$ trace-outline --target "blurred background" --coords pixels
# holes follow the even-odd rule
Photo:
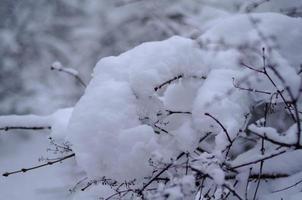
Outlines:
[[[188,37],[195,38],[202,33],[206,26],[206,22],[222,16],[237,12],[250,12],[273,11],[282,12],[292,16],[296,15],[301,16],[301,9],[299,0],[285,1],[280,0],[270,1],[258,1],[230,0],[222,2],[217,0],[92,0],[74,0],[70,1],[56,0],[0,0],[0,111],[0,115],[9,114],[48,114],[59,108],[73,106],[85,90],[73,77],[66,74],[50,70],[51,64],[55,61],[61,62],[63,66],[78,70],[83,80],[88,84],[94,66],[99,59],[105,56],[116,55],[141,43],[147,41],[161,40],[174,35],[182,35]],[[292,9],[293,4],[296,10]]]
[[[0,115],[7,114],[25,114],[29,113],[40,114],[48,114],[61,107],[73,106],[84,91],[83,87],[70,75],[50,70],[51,64],[55,61],[61,62],[63,66],[73,68],[79,71],[86,84],[89,80],[95,64],[103,56],[116,55],[143,42],[153,40],[161,40],[176,34],[190,33],[190,29],[194,29],[190,24],[186,24],[184,13],[179,11],[184,9],[190,12],[198,12],[193,4],[174,0],[162,1],[149,1],[145,2],[138,0],[127,1],[115,0],[110,1],[104,0],[75,0],[71,1],[53,0],[0,0],[0,110]]]

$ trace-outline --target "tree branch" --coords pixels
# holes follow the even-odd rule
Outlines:
[[[27,168],[23,168],[19,170],[10,172],[6,172],[2,174],[3,176],[7,177],[13,174],[22,173],[24,173],[28,171],[44,167],[46,166],[55,164],[63,161],[64,160],[71,158],[75,156],[75,153],[71,153],[73,154],[70,154],[61,158],[58,158],[58,159],[54,161],[50,161],[44,164],[38,165],[33,167]]]
[[[35,126],[31,127],[19,126],[10,126],[6,127],[0,127],[0,131],[2,130],[6,131],[13,130],[38,130],[49,129],[50,131],[51,127],[52,126]]]
[[[63,67],[61,63],[60,62],[56,62],[52,64],[50,68],[52,70],[56,70],[60,72],[63,72],[72,76],[85,88],[87,87],[87,86],[84,81],[79,77],[81,76],[79,76],[77,71],[71,68],[69,68]]]
[[[212,119],[218,123],[223,130],[226,135],[228,140],[231,145],[233,141],[231,139],[228,132],[225,127],[221,124],[221,122],[210,114],[208,113],[203,114],[212,118]]]

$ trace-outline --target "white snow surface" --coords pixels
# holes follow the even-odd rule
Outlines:
[[[47,129],[48,127],[52,129],[52,134],[55,138],[60,139],[65,139],[66,131],[66,130],[73,108],[63,108],[65,109],[60,109],[55,112],[52,114],[44,116],[34,115],[16,115],[0,116],[0,130],[4,129],[2,130],[13,128],[30,128],[43,128]]]
[[[285,81],[279,80],[274,71],[267,68],[268,73],[276,83],[276,87],[281,91],[286,87],[296,96],[302,80],[296,72],[300,70],[302,46],[302,19],[271,12],[302,5],[299,0],[286,1],[282,0],[265,1],[251,12],[258,12],[245,14],[252,1],[238,0],[223,1],[213,0],[201,0],[205,4],[200,14],[194,16],[194,20],[185,22],[197,27],[202,34],[195,40],[177,36],[161,41],[144,43],[118,56],[103,58],[97,64],[94,70],[93,77],[80,101],[73,108],[59,110],[49,116],[10,116],[0,117],[0,128],[13,127],[52,127],[51,136],[57,140],[70,141],[78,165],[82,171],[76,173],[64,165],[63,172],[56,172],[60,167],[55,168],[49,173],[26,173],[23,182],[16,178],[8,182],[0,181],[1,189],[0,198],[20,199],[29,189],[36,190],[27,194],[24,198],[49,198],[81,200],[94,199],[112,194],[108,186],[91,187],[84,192],[70,194],[66,191],[73,186],[64,182],[54,174],[64,174],[64,178],[73,173],[72,183],[86,175],[90,181],[104,176],[120,181],[136,179],[139,184],[143,183],[143,178],[152,174],[152,168],[148,162],[150,158],[168,163],[182,152],[193,152],[199,144],[199,139],[209,132],[214,136],[201,146],[207,151],[198,156],[199,163],[195,167],[212,177],[215,184],[220,185],[229,183],[220,165],[223,161],[222,152],[229,144],[228,136],[233,139],[247,129],[248,121],[246,114],[250,113],[252,107],[271,101],[270,95],[235,88],[235,83],[244,88],[250,88],[254,90],[276,92],[276,88],[264,75],[242,66],[240,62],[260,71],[263,66],[262,48],[265,48],[266,63],[270,63],[277,72],[281,73]],[[302,157],[301,150],[289,151],[264,163],[263,173],[289,173],[289,177],[271,181],[268,186],[261,183],[259,199],[301,199],[301,191],[299,187],[294,187],[288,190],[274,193],[272,191],[281,189],[301,180]],[[35,150],[44,146],[48,142],[38,136],[33,136],[33,146],[26,142],[19,146],[13,142],[6,142],[7,138],[0,140],[2,153],[12,151],[12,156],[3,155],[1,170],[17,169],[29,160],[33,161],[41,154]],[[252,162],[283,151],[283,149],[275,150],[276,145],[265,142],[265,154],[261,155],[261,143],[257,144],[247,151],[242,144],[233,144],[234,150],[241,153],[229,162],[230,166],[238,166],[247,162]],[[248,126],[248,130],[276,141],[291,144],[295,143],[297,129],[295,125],[286,124],[283,133],[272,127],[259,127],[253,124]],[[238,192],[243,194],[245,182],[248,177],[249,166],[239,167],[240,174]],[[167,189],[172,199],[184,199],[179,187]],[[74,75],[79,75],[74,69],[64,67],[59,63],[54,63],[53,68]],[[252,174],[259,173],[260,163],[252,164]],[[185,178],[188,185],[195,185],[193,176]],[[169,111],[187,112],[185,114],[173,114],[169,115]],[[281,98],[272,100],[272,104],[282,102]],[[42,181],[35,181],[26,185],[26,181],[37,180],[42,177]],[[204,113],[210,113],[220,124]],[[12,164],[9,160],[13,157],[16,162]],[[289,98],[288,93],[284,92],[285,99]],[[13,186],[17,181],[19,190]],[[27,151],[32,154],[28,159]],[[19,157],[15,154],[22,151]],[[232,4],[237,2],[238,8]]]
[[[282,74],[291,90],[295,95],[300,84],[300,78],[296,73],[300,55],[293,52],[301,52],[302,47],[297,44],[302,44],[302,19],[292,18],[279,14],[264,13],[260,14],[241,14],[223,19],[214,20],[207,24],[208,29],[197,41],[176,36],[163,41],[145,43],[116,57],[109,57],[101,59],[97,64],[94,70],[93,77],[87,88],[85,93],[75,107],[68,126],[67,139],[71,142],[78,163],[91,179],[106,176],[120,181],[134,179],[140,180],[152,172],[147,160],[155,155],[165,160],[175,157],[182,151],[190,151],[197,147],[198,141],[206,132],[211,131],[215,135],[215,143],[213,148],[218,155],[229,143],[225,133],[215,121],[204,114],[209,113],[220,121],[224,126],[232,139],[237,135],[240,129],[245,128],[246,122],[244,116],[250,111],[250,107],[261,101],[270,101],[265,94],[253,95],[246,91],[235,89],[233,81],[249,81],[248,87],[270,91],[275,91],[274,86],[262,75],[241,66],[238,59],[258,69],[262,66],[261,52],[262,46],[266,48],[265,54],[277,71],[282,70]],[[192,112],[192,116],[183,116],[177,117],[173,115],[164,118],[157,113],[165,113],[166,109],[181,111]],[[271,46],[276,44],[269,40],[262,40],[258,33],[274,37],[279,49]],[[155,91],[155,88],[169,80],[179,76],[183,77],[170,83]],[[156,125],[167,129],[168,133],[155,134]],[[228,46],[222,50],[215,48],[222,42]],[[247,49],[241,50],[237,45],[246,45]],[[166,125],[157,122],[168,120],[170,124]],[[259,20],[256,25],[251,24],[251,19]],[[284,84],[278,81],[277,87],[283,88]],[[268,71],[271,76],[276,78],[272,71]],[[257,50],[247,47],[257,47]],[[205,80],[199,77],[206,77]]]
[[[118,180],[127,180],[131,178],[136,178],[143,177],[149,173],[151,169],[148,165],[148,159],[152,156],[152,152],[159,150],[164,146],[160,146],[160,138],[154,132],[151,126],[141,123],[139,119],[148,117],[152,121],[155,121],[157,112],[163,111],[163,103],[155,93],[154,88],[163,82],[179,75],[187,76],[200,75],[207,70],[202,67],[202,57],[198,45],[192,40],[179,37],[174,37],[163,42],[158,42],[146,43],[137,47],[132,50],[117,57],[111,57],[103,59],[98,63],[94,71],[93,78],[87,89],[85,94],[81,99],[75,108],[70,124],[68,138],[73,145],[79,163],[88,174],[92,176],[108,176]],[[179,148],[175,145],[174,151]],[[173,136],[167,135],[163,137],[169,137]]]

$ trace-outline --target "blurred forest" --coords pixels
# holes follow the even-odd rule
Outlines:
[[[61,107],[73,106],[84,90],[74,78],[65,74],[50,70],[51,64],[56,61],[62,62],[63,66],[73,68],[79,71],[82,78],[88,83],[95,64],[100,58],[111,55],[116,55],[146,41],[162,40],[174,35],[180,35],[194,38],[201,34],[206,26],[207,21],[232,13],[241,12],[260,12],[265,11],[280,12],[290,15],[301,15],[301,9],[299,0],[285,1],[280,0],[270,1],[255,1],[233,0],[222,2],[215,0],[154,0],[150,1],[142,0],[74,0],[70,1],[54,0],[0,0],[0,7],[0,114],[48,114]]]
[[[1,0],[0,5],[0,58],[0,102],[0,114],[25,114],[29,113],[46,114],[53,112],[56,108],[71,106],[76,102],[84,90],[72,77],[65,74],[50,70],[51,64],[55,61],[59,61],[66,67],[74,68],[79,71],[82,78],[88,83],[95,64],[101,57],[118,54],[145,41],[160,40],[167,38],[173,35],[192,35],[196,29],[192,20],[187,17],[189,13],[199,13],[198,7],[194,7],[194,1],[144,1],[137,0],[127,1],[115,0],[111,1],[101,0],[79,0],[67,1],[55,0],[51,1],[45,0]]]

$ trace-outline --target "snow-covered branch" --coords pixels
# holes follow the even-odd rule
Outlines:
[[[53,70],[60,71],[58,72],[63,72],[72,76],[85,88],[87,87],[87,86],[84,81],[83,81],[79,75],[79,72],[72,68],[63,67],[63,66],[60,62],[56,61],[58,62],[54,62],[51,66],[50,69]]]

